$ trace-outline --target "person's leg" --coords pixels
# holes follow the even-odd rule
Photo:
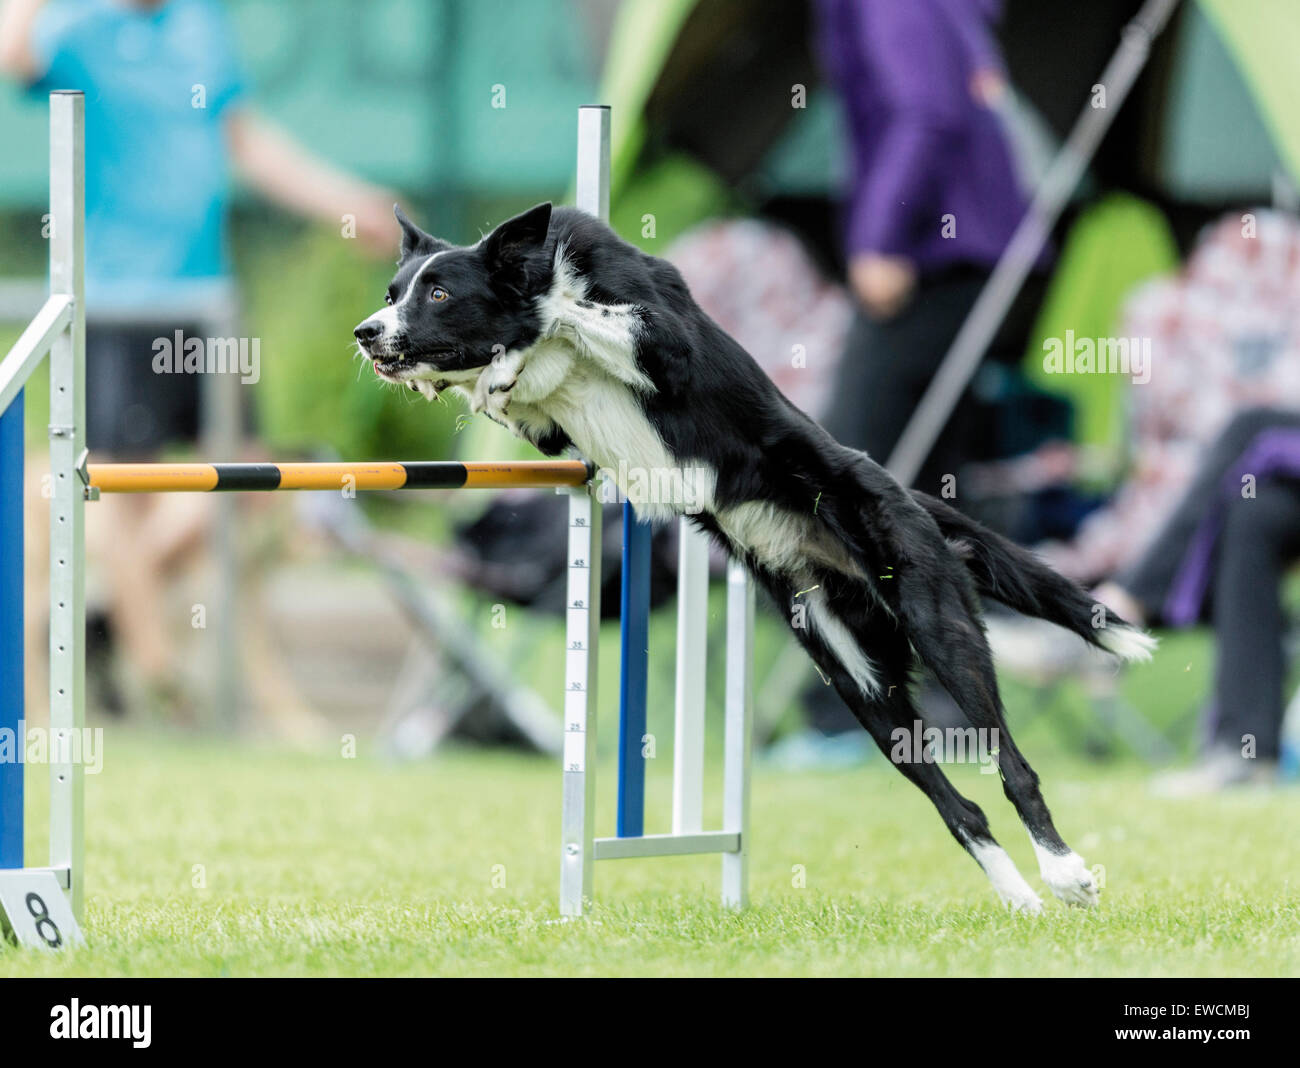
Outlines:
[[[133,674],[128,677],[141,702],[176,705],[179,692],[174,621],[169,619],[164,596],[169,576],[198,542],[211,504],[197,495],[106,495],[95,505],[87,533],[87,555],[100,566],[112,634]],[[159,324],[156,328],[91,328],[87,338],[87,441],[96,458],[114,461],[149,461],[171,440],[193,440],[197,412],[199,375],[156,375],[152,366],[155,337],[172,337],[173,327]]]
[[[1098,598],[1127,617],[1140,622],[1157,619],[1193,540],[1208,510],[1221,499],[1222,482],[1227,473],[1261,432],[1272,428],[1300,426],[1300,413],[1258,408],[1243,411],[1232,420],[1206,452],[1192,481],[1156,536],[1136,562],[1097,590]]]
[[[153,500],[149,495],[105,495],[89,510],[86,535],[88,561],[100,575],[112,634],[126,662],[142,677],[150,680],[165,671],[170,659],[168,638],[160,606],[156,572],[150,565],[148,548],[141,543],[151,529],[147,517]],[[150,390],[151,348],[131,329],[91,324],[87,331],[86,394],[87,443],[94,460],[146,460],[150,454],[139,445],[154,438],[154,415],[140,400]]]
[[[103,568],[107,605],[115,636],[125,657],[146,687],[154,686],[166,677],[174,661],[171,633],[164,605],[162,575],[155,558],[149,550],[151,519],[155,504],[151,495],[141,494],[104,495],[95,506],[93,521],[102,537],[96,537],[93,542]]]
[[[1206,751],[1192,768],[1159,776],[1153,783],[1154,793],[1171,797],[1191,797],[1213,793],[1232,786],[1271,781],[1279,754],[1285,668],[1280,587],[1287,567],[1300,556],[1300,483],[1288,479],[1262,482],[1254,498],[1235,498],[1229,505],[1219,539],[1211,606],[1216,642],[1215,689],[1210,711]]]
[[[215,507],[212,495],[197,493],[152,494],[148,497],[151,507],[148,530],[144,532],[148,539],[148,553],[155,559],[158,570],[169,577],[189,566],[195,558],[203,553],[212,524]]]
[[[1234,499],[1226,516],[1214,580],[1212,615],[1216,640],[1216,712],[1211,743],[1222,750],[1275,762],[1279,754],[1285,668],[1283,645],[1284,619],[1280,588],[1287,568],[1300,554],[1300,482],[1272,481],[1258,485],[1256,497]]]
[[[890,336],[897,323],[877,321],[859,309],[855,314],[845,341],[844,352],[839,364],[830,408],[820,420],[831,435],[849,447],[862,450],[879,459],[881,451],[890,448],[901,432],[906,416],[898,406],[880,403],[888,391],[898,386],[898,379],[890,374],[891,359],[888,354],[896,347]]]
[[[847,446],[863,450],[883,465],[901,435],[979,293],[981,276],[972,274],[921,282],[908,305],[889,320],[875,320],[859,310],[847,336],[831,406],[822,421],[828,432]]]
[[[898,321],[878,322],[859,309],[855,314],[845,344],[830,408],[821,421],[831,435],[846,445],[864,451],[883,462],[884,456],[902,431],[906,416],[904,403],[884,403],[901,381],[890,373],[896,343],[893,336]],[[858,723],[828,680],[815,674],[804,689],[802,700],[806,723],[816,733],[827,736],[842,735],[858,739]],[[808,739],[795,739],[798,752],[785,754],[794,764],[819,760]]]
[[[908,305],[890,320],[876,320],[858,310],[847,338],[831,405],[822,422],[830,434],[849,447],[863,450],[880,463],[885,463],[980,291],[982,277],[971,272],[955,278],[922,280]],[[814,677],[802,696],[808,725],[824,735],[849,733],[856,741],[858,724],[830,684]],[[958,409],[917,484],[930,492],[940,492],[942,475],[953,472],[965,450],[952,431],[967,427],[963,408]]]

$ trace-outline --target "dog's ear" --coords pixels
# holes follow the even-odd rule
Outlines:
[[[490,270],[509,275],[526,260],[529,254],[541,248],[545,242],[552,212],[552,204],[546,201],[502,223],[484,240],[484,256]]]
[[[428,255],[447,247],[446,243],[439,240],[421,230],[409,219],[398,205],[394,203],[394,214],[402,229],[402,240],[399,259],[404,260],[414,255]]]

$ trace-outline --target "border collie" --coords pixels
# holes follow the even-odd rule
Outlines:
[[[938,764],[896,745],[898,730],[911,731],[921,719],[909,693],[909,677],[919,656],[994,749],[1005,791],[1032,839],[1042,878],[1055,896],[1075,906],[1096,904],[1098,881],[1056,831],[1034,772],[1009,735],[981,616],[981,596],[1064,627],[1091,644],[1127,659],[1149,659],[1155,643],[1147,634],[1102,611],[1085,592],[1025,551],[932,496],[906,490],[866,454],[841,445],[783,395],[747,353],[696,305],[676,268],[623,242],[602,222],[583,212],[544,203],[507,221],[471,247],[457,247],[422,232],[398,211],[403,234],[399,264],[383,308],[356,327],[355,337],[381,379],[417,390],[431,400],[448,388],[549,456],[571,449],[610,472],[703,471],[690,518],[744,563],[787,615],[793,633],[879,746],[932,801],[951,833],[984,870],[1001,899],[1015,910],[1038,912],[1042,902],[993,837],[983,811],[956,791]],[[638,510],[660,520],[688,509],[658,502]]]

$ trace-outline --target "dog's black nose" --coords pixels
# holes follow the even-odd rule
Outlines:
[[[358,325],[354,330],[354,335],[358,341],[364,344],[371,342],[382,332],[382,326],[371,321],[367,320]]]

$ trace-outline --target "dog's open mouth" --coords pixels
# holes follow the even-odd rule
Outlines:
[[[438,350],[414,356],[403,353],[368,353],[377,376],[392,381],[407,381],[413,378],[437,373],[440,369],[439,362],[454,355],[454,350]]]
[[[411,360],[403,354],[372,356],[372,365],[375,372],[378,376],[395,378],[400,376],[402,372],[414,370],[417,365],[416,361]]]

